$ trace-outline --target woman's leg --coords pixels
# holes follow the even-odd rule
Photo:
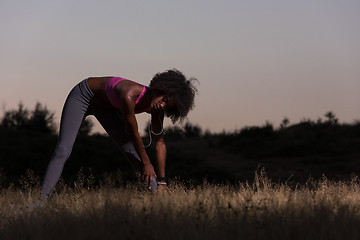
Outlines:
[[[141,160],[136,151],[126,127],[121,110],[112,109],[110,110],[106,110],[98,111],[94,114],[97,119],[106,131],[114,140],[120,148],[120,150],[128,161],[129,161],[136,173],[138,177],[142,174],[143,165]],[[156,179],[152,179],[152,191],[157,191],[157,186]]]
[[[51,193],[61,175],[65,163],[70,155],[79,129],[86,114],[90,104],[91,99],[93,96],[92,92],[87,87],[86,79],[74,87],[68,96],[63,108],[61,119],[59,135],[58,141],[53,155],[50,161],[42,184],[41,195],[42,200],[46,200]]]

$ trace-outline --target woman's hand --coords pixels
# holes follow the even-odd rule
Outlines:
[[[144,179],[145,183],[145,184],[149,184],[148,188],[151,189],[151,188],[153,181],[151,181],[152,177],[154,179],[158,178],[157,177],[155,173],[154,169],[151,163],[144,163],[143,167],[143,171],[142,178]]]

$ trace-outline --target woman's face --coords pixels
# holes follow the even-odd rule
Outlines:
[[[174,100],[170,97],[165,95],[166,96],[162,96],[154,97],[151,104],[151,109],[154,110],[160,111],[161,110],[166,110],[171,108],[175,106],[175,104]]]

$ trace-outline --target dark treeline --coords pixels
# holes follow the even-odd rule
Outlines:
[[[262,126],[247,127],[231,132],[213,133],[203,130],[200,126],[188,123],[182,125],[165,128],[165,135],[168,153],[167,174],[168,178],[179,178],[196,182],[206,179],[210,181],[234,183],[238,181],[252,180],[254,173],[259,166],[265,168],[269,177],[281,181],[305,182],[309,177],[318,178],[323,174],[332,179],[348,179],[353,174],[360,175],[360,123],[356,122],[352,124],[341,124],[332,112],[327,112],[324,119],[315,120],[305,119],[292,125],[286,117],[276,129],[272,124],[267,123]],[[11,183],[16,184],[29,172],[42,178],[55,147],[57,139],[56,128],[54,122],[54,114],[39,102],[33,110],[29,110],[21,104],[14,110],[6,111],[0,121],[0,185],[7,185]],[[107,135],[99,134],[91,134],[92,123],[86,120],[80,130],[72,154],[66,164],[62,176],[64,181],[70,183],[76,180],[80,171],[87,176],[91,175],[97,182],[107,176],[114,176],[118,182],[129,179],[134,181],[134,175],[130,165],[123,157],[111,139]],[[153,148],[147,148],[150,158],[154,159],[154,152]],[[144,135],[144,142],[148,142],[148,136]]]

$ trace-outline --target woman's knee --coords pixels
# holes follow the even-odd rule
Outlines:
[[[72,146],[64,145],[65,144],[60,144],[56,147],[52,161],[64,161],[64,162],[68,159],[70,155],[72,150]]]

